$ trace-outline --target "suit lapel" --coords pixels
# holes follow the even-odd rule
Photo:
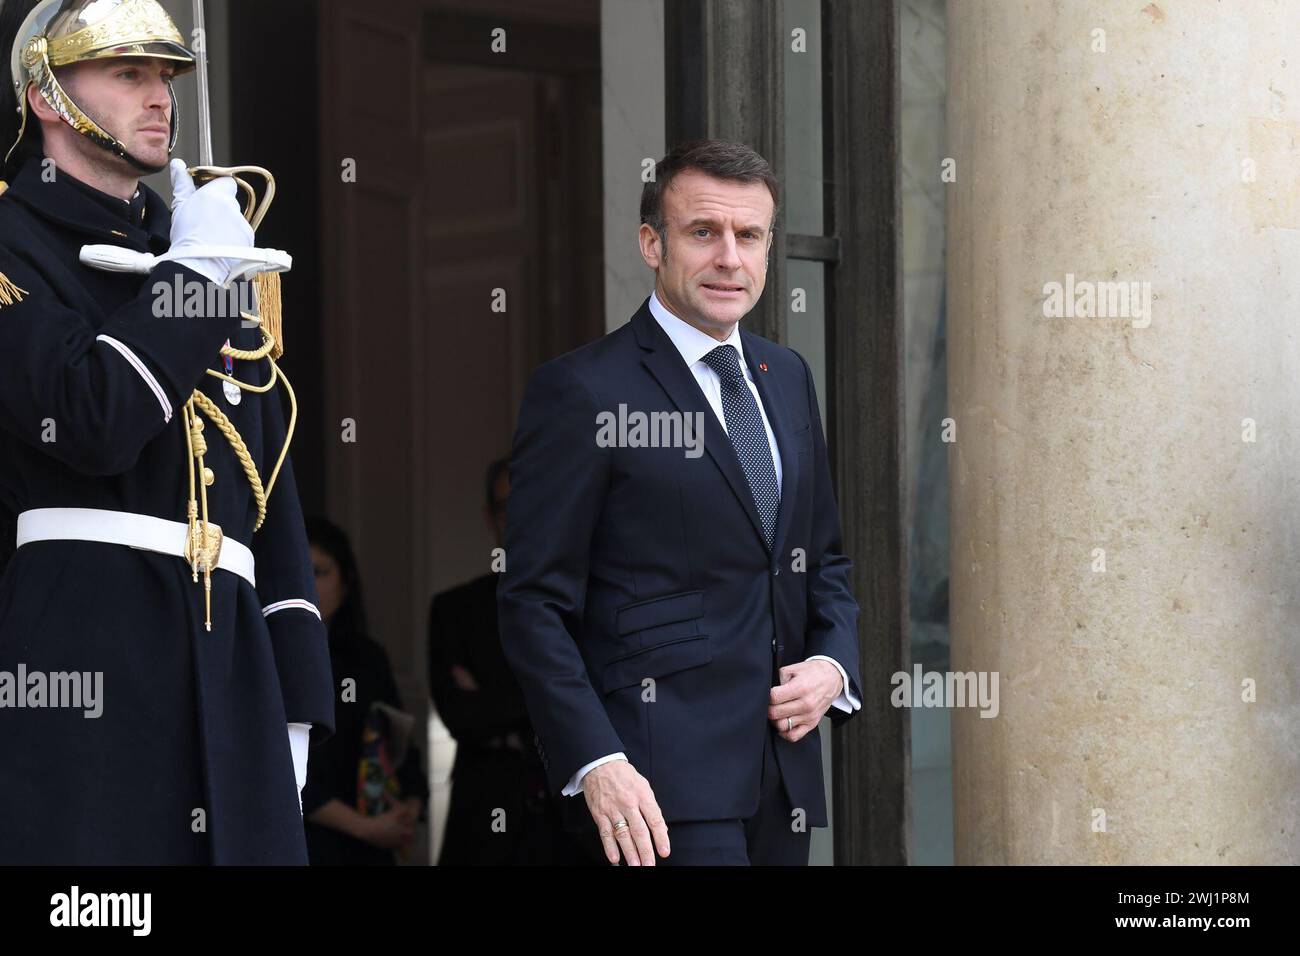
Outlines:
[[[799,479],[799,463],[798,454],[793,442],[793,432],[786,403],[774,376],[763,367],[770,366],[767,342],[743,330],[741,332],[746,364],[750,369],[776,440],[782,467],[781,491],[777,524],[774,536],[773,554],[782,555],[784,542],[790,525]]]
[[[731,443],[693,375],[676,348],[650,312],[647,299],[631,320],[635,337],[643,350],[642,363],[663,389],[678,410],[686,414],[701,413],[705,424],[704,449],[719,469],[748,516],[760,543],[766,548],[761,522],[750,488]]]

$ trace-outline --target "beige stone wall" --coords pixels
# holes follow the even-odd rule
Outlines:
[[[961,863],[1300,863],[1300,343],[1295,330],[1300,298],[1300,53],[1300,3],[1204,4],[1058,0],[1054,3],[962,0],[948,4],[948,152],[957,159],[958,182],[948,187],[949,405],[959,433],[950,451],[953,667],[1000,672],[1000,715],[993,720],[957,710],[953,723],[956,860]],[[1044,285],[1074,281],[1150,283],[1151,315],[1044,316]]]

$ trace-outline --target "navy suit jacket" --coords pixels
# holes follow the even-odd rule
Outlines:
[[[855,603],[849,588],[851,561],[841,553],[841,533],[813,380],[806,362],[791,350],[742,330],[742,346],[780,450],[784,481],[774,545],[769,553],[750,489],[730,441],[683,358],[651,313],[646,300],[627,326],[536,369],[523,398],[511,458],[504,574],[498,592],[501,643],[525,694],[551,787],[558,792],[584,764],[620,750],[648,780],[667,821],[745,818],[756,813],[773,669],[823,653],[841,664],[860,699]],[[628,411],[702,413],[704,454],[690,458],[682,447],[603,447],[597,440],[599,414],[617,414],[622,403]],[[775,749],[791,805],[804,810],[808,826],[826,826],[820,739],[816,728],[794,744],[778,738]],[[836,722],[851,716],[833,706],[827,714]]]

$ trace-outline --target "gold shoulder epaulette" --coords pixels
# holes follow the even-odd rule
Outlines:
[[[0,273],[0,307],[11,305],[22,301],[27,291],[14,284],[4,273]]]
[[[4,273],[0,273],[0,307],[11,305],[22,301],[23,297],[27,292],[14,284]],[[8,183],[0,179],[0,197],[8,188]]]

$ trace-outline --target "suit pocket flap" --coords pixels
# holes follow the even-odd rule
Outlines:
[[[647,600],[619,609],[616,614],[617,631],[620,635],[662,625],[703,617],[703,590],[694,590]]]
[[[603,685],[606,692],[620,688],[640,684],[644,678],[659,678],[675,672],[710,663],[712,659],[711,642],[706,634],[652,646],[610,662],[606,665],[603,675]]]

